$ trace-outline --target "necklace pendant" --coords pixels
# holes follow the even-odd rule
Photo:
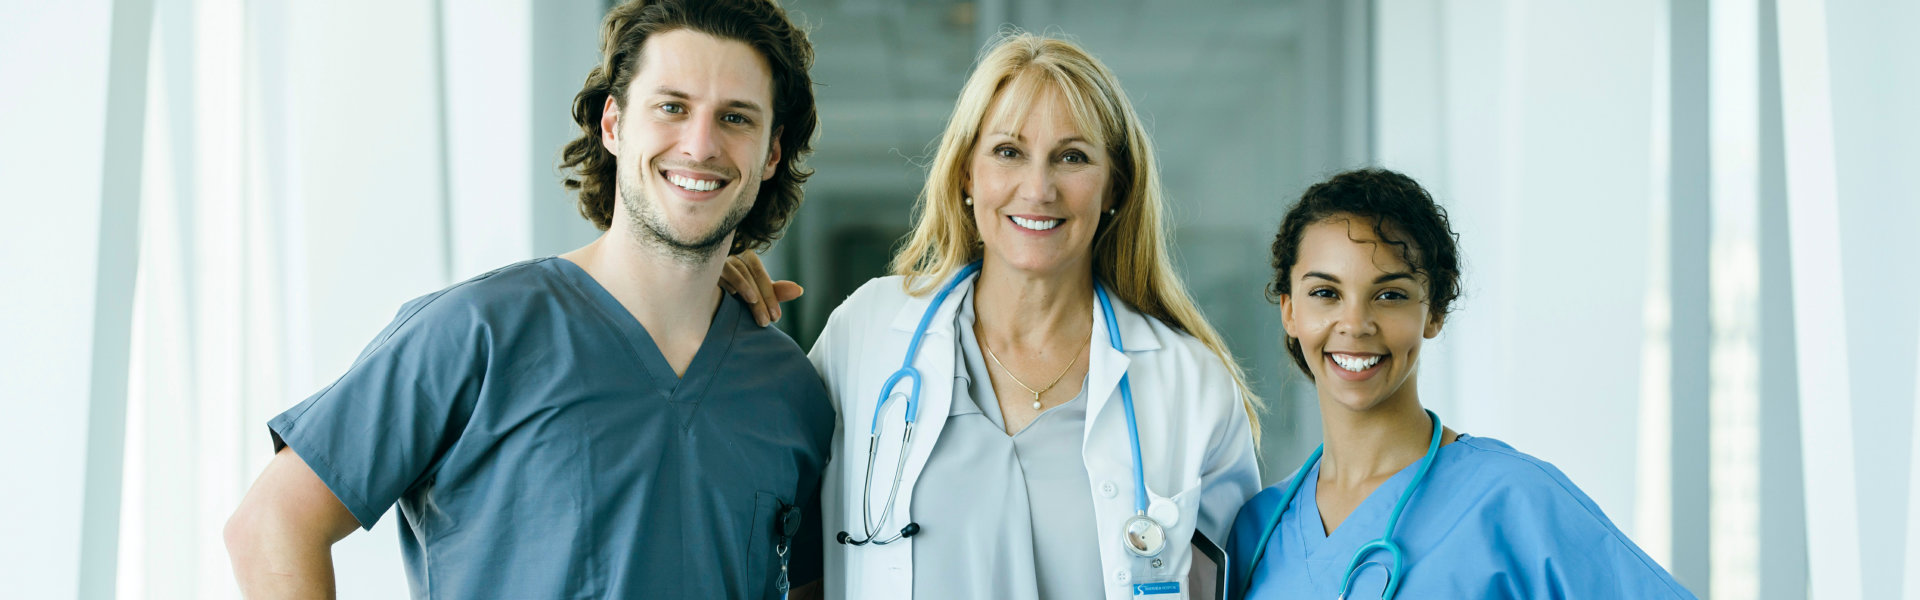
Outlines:
[[[1038,393],[1037,395],[1036,393],[1032,406],[1034,410],[1040,410],[1042,406]]]

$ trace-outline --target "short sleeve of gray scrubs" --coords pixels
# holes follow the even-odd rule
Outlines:
[[[992,598],[1001,599],[1095,599],[1105,597],[1089,477],[1085,470],[1082,448],[1087,404],[1085,384],[1077,397],[1047,410],[1017,434],[1009,436],[973,326],[973,300],[969,292],[956,319],[958,353],[953,399],[947,421],[914,490],[913,518],[923,529],[913,539],[915,600]]]
[[[798,346],[776,329],[757,327],[736,298],[723,298],[700,349],[683,376],[676,376],[645,330],[605,289],[570,261],[550,257],[509,266],[407,303],[338,381],[268,422],[277,448],[292,447],[364,527],[370,528],[390,506],[398,505],[403,556],[414,598],[774,598],[782,514],[817,515],[818,484],[834,422],[824,387]],[[791,540],[791,578],[796,584],[819,578],[819,541]]]

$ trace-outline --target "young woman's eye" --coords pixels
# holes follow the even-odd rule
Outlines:
[[[1308,295],[1312,297],[1328,299],[1336,299],[1339,295],[1332,290],[1327,288],[1320,288],[1310,291]]]
[[[1409,298],[1407,295],[1401,292],[1393,290],[1388,290],[1380,293],[1376,298],[1380,300],[1391,301],[1396,301],[1405,300]]]

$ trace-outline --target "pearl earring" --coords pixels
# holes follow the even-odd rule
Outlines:
[[[963,201],[966,206],[973,206],[974,203],[970,196],[963,196]]]
[[[1109,216],[1113,216],[1117,213],[1117,209],[1110,208],[1108,211],[1106,211]]]

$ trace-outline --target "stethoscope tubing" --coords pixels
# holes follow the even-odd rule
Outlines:
[[[921,343],[932,320],[953,290],[980,270],[981,262],[975,261],[963,267],[936,294],[919,321],[911,338],[901,368],[893,373],[883,386],[870,424],[868,456],[862,502],[862,516],[865,539],[855,539],[847,532],[841,532],[840,541],[849,545],[886,544],[914,534],[919,528],[911,522],[900,531],[885,539],[876,539],[875,533],[888,522],[895,507],[910,442],[917,419],[922,379],[920,372],[913,366]],[[871,519],[872,482],[881,434],[881,420],[894,395],[894,390],[904,379],[910,379],[912,384],[904,408],[904,431],[892,482],[882,514],[877,522]],[[1129,376],[1124,370],[1119,383],[1129,437],[1134,479],[1136,518],[1146,518],[1156,529],[1161,526],[1148,515],[1148,496],[1144,476],[1144,465]],[[1110,343],[1115,351],[1125,352],[1109,295],[1104,286],[1095,280],[1095,293],[1108,329]],[[1157,548],[1151,550],[1149,555],[1159,553]]]
[[[1135,507],[1137,515],[1146,515],[1148,507],[1147,492],[1144,481],[1144,466],[1129,377],[1128,373],[1123,371],[1119,385],[1126,416],[1126,422],[1131,443],[1131,456],[1135,470]],[[1117,351],[1125,353],[1110,299],[1104,287],[1096,280],[1095,291],[1106,322],[1111,346]]]
[[[1404,575],[1404,550],[1392,540],[1397,524],[1412,496],[1422,485],[1430,470],[1444,431],[1439,418],[1432,410],[1426,410],[1432,426],[1429,448],[1419,463],[1413,478],[1394,505],[1382,536],[1361,546],[1350,561],[1339,594],[1339,600],[1347,599],[1355,571],[1372,551],[1387,550],[1393,561],[1383,599],[1392,600],[1397,594],[1397,589]],[[1251,580],[1266,552],[1273,534],[1311,469],[1321,459],[1325,447],[1324,442],[1312,452],[1295,477],[1291,480],[1274,513],[1262,531],[1257,548],[1247,570],[1248,581],[1240,589],[1250,589]]]

